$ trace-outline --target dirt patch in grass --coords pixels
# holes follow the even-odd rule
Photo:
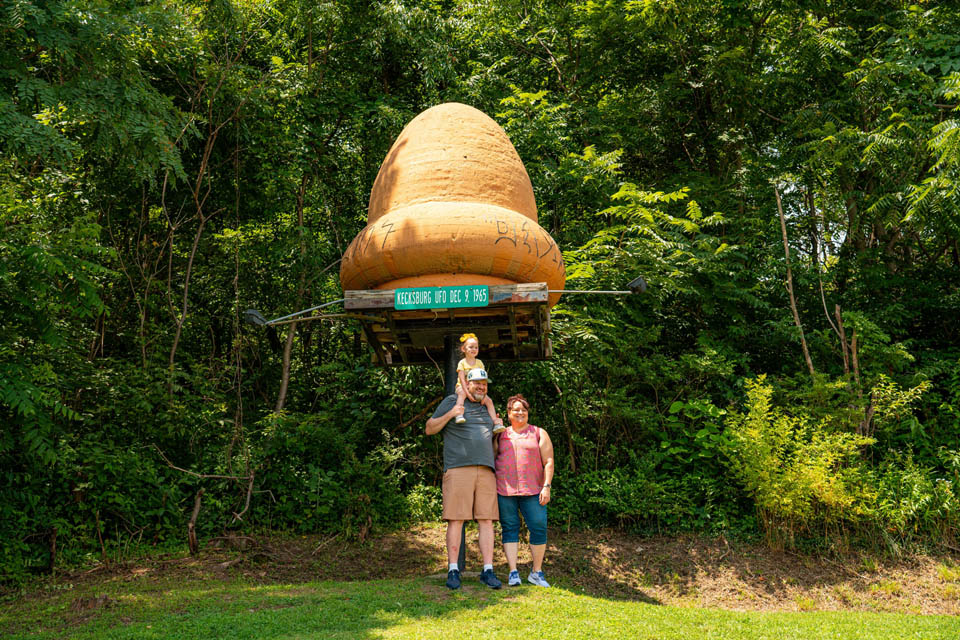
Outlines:
[[[916,556],[894,559],[858,554],[828,558],[773,551],[759,545],[695,536],[645,538],[610,530],[564,532],[551,530],[545,565],[546,576],[554,585],[599,597],[643,601],[648,603],[744,610],[851,610],[960,615],[960,562],[957,557]],[[121,566],[97,567],[61,575],[24,598],[41,599],[68,583],[87,595],[110,582],[136,582],[139,593],[170,589],[171,583],[182,584],[214,578],[256,584],[297,584],[321,580],[359,580],[422,577],[445,572],[444,527],[426,525],[357,542],[348,542],[337,536],[275,537],[258,536],[208,541],[198,557],[170,554]],[[468,528],[467,571],[477,570],[480,564],[475,527]],[[100,600],[80,601],[69,615],[85,620],[104,605],[103,595]],[[498,547],[494,560],[499,578],[506,580],[506,560]],[[531,564],[528,550],[521,548],[519,569],[524,580]],[[446,592],[441,583],[432,581],[424,587],[432,594]]]

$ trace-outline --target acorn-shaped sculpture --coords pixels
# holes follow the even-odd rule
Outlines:
[[[351,290],[470,285],[499,285],[546,281],[550,290],[563,290],[565,273],[561,252],[549,234],[539,225],[532,184],[520,158],[503,129],[494,120],[471,106],[448,102],[423,111],[405,127],[389,151],[372,188],[368,209],[368,225],[354,238],[342,258],[340,276],[343,290]],[[561,294],[550,294],[549,306],[555,304]]]

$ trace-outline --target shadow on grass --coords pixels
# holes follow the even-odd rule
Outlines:
[[[451,593],[439,577],[346,583],[324,582],[293,585],[253,585],[239,581],[194,581],[188,584],[166,581],[147,593],[139,589],[140,583],[123,581],[101,584],[99,595],[73,598],[76,594],[63,594],[45,601],[33,610],[0,613],[0,635],[9,640],[24,638],[96,638],[125,639],[158,638],[197,639],[361,638],[378,637],[395,625],[437,624],[447,618],[482,614],[487,607],[514,606],[535,588],[493,591],[476,580],[466,580],[462,589]]]
[[[925,557],[926,566],[910,572],[909,560],[877,567],[858,556],[836,560],[769,551],[759,546],[695,536],[644,538],[613,531],[550,532],[545,569],[554,589],[544,591],[531,586],[494,592],[468,577],[461,592],[453,593],[444,588],[445,558],[443,525],[425,525],[359,542],[345,542],[337,537],[254,537],[233,546],[246,546],[244,551],[208,545],[197,559],[183,554],[167,554],[108,569],[92,569],[65,575],[0,608],[0,637],[37,630],[41,637],[234,637],[221,628],[230,619],[247,619],[263,633],[249,637],[286,637],[259,617],[293,616],[292,628],[310,628],[316,637],[338,637],[327,633],[346,628],[344,637],[364,637],[397,621],[481,611],[486,607],[577,593],[608,601],[762,610],[794,610],[805,607],[934,613],[957,613],[957,600],[937,576],[935,559]],[[480,564],[475,527],[468,528],[467,570],[476,571]],[[205,633],[184,636],[168,625],[201,625]],[[501,580],[506,578],[506,560],[498,547],[494,566]],[[529,570],[529,551],[521,546],[520,568],[523,579]],[[363,583],[378,580],[370,590]]]
[[[960,612],[955,593],[960,591],[960,579],[956,588],[937,577],[936,564],[951,564],[952,558],[919,557],[883,558],[855,553],[834,557],[776,551],[758,545],[690,535],[646,539],[616,531],[583,531],[555,536],[555,548],[550,551],[552,567],[588,594],[611,599],[645,600],[641,594],[648,594],[661,603],[762,610],[831,609],[954,614]]]
[[[361,542],[344,543],[339,537],[280,537],[247,540],[245,551],[206,547],[199,557],[167,554],[128,565],[66,575],[11,605],[6,615],[0,611],[0,635],[5,637],[30,630],[42,633],[39,637],[219,637],[225,616],[257,619],[261,612],[272,612],[271,617],[290,615],[287,609],[300,611],[287,626],[270,636],[271,624],[253,623],[258,632],[250,637],[282,637],[300,624],[316,637],[336,637],[332,631],[350,632],[342,637],[366,637],[364,628],[382,630],[384,622],[397,617],[432,616],[482,608],[537,592],[533,585],[492,591],[473,577],[466,577],[460,592],[451,592],[444,587],[445,564],[444,526],[426,526]],[[549,557],[546,568],[556,587],[587,595],[659,603],[639,586],[620,581],[613,590],[586,588],[603,582],[599,575],[584,579],[591,565],[578,565],[571,576],[553,566]],[[370,591],[364,591],[367,603],[357,603],[350,593],[356,585],[337,585],[322,581],[359,582],[416,578],[420,586],[415,593],[399,592],[387,582]],[[480,569],[476,527],[468,528],[467,570]],[[500,578],[506,580],[506,562],[498,548],[495,567]],[[525,548],[519,560],[524,579],[529,568],[529,554]],[[203,629],[202,633],[184,635],[177,624]],[[321,617],[303,616],[303,608],[320,611]],[[550,544],[561,563],[564,552]],[[224,631],[222,637],[245,637]]]

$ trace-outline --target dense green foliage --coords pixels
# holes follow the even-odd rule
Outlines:
[[[201,487],[200,538],[241,527],[357,534],[436,514],[440,441],[422,436],[422,412],[443,388],[435,369],[375,369],[351,322],[306,322],[266,332],[241,323],[241,310],[255,306],[271,317],[340,297],[336,261],[365,220],[366,199],[380,163],[402,126],[424,108],[446,101],[466,102],[494,116],[511,137],[532,176],[543,225],[565,251],[570,286],[617,289],[639,272],[649,279],[650,294],[629,299],[565,297],[553,312],[555,359],[545,363],[495,366],[495,400],[520,391],[533,402],[532,420],[553,433],[559,462],[552,522],[574,526],[616,524],[645,530],[762,531],[771,542],[881,540],[892,551],[914,543],[955,544],[960,522],[960,119],[960,13],[929,3],[884,2],[468,1],[316,2],[14,0],[0,8],[0,553],[7,579],[93,554],[114,558],[138,544],[180,543]],[[791,311],[777,198],[782,198],[800,332]]]

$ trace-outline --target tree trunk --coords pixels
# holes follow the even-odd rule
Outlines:
[[[815,376],[815,371],[800,320],[797,307],[793,288],[788,239],[787,233],[781,200],[778,189],[775,186],[774,190],[776,202],[780,220],[783,240],[787,273],[786,283],[792,312],[795,323],[799,331],[803,354],[811,377]]]
[[[199,551],[199,546],[195,528],[201,504],[201,499],[205,490],[201,487],[197,493],[195,498],[195,502],[191,517],[188,523],[188,544],[191,555],[197,555]]]
[[[297,211],[300,242],[301,266],[295,306],[299,309],[302,304],[305,287],[305,267],[304,262],[306,255],[306,249],[303,230],[305,223],[304,215],[305,197],[305,192],[308,181],[308,175],[304,172],[297,195]],[[281,385],[274,412],[279,412],[284,408],[289,383],[292,348],[298,322],[291,322],[283,352]]]

